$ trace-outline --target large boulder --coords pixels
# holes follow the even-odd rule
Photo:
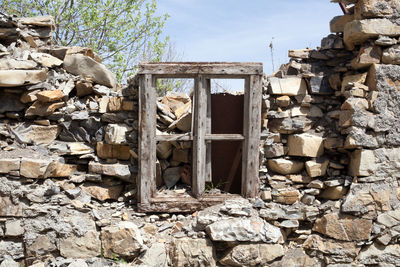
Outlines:
[[[115,256],[130,259],[137,257],[144,247],[143,240],[139,229],[133,222],[125,221],[120,221],[117,225],[113,225],[102,228],[101,236],[103,253],[104,257],[113,259]]]
[[[69,72],[76,75],[80,75],[84,77],[84,78],[88,78],[92,79],[96,83],[110,87],[115,87],[117,82],[115,77],[113,73],[109,70],[102,64],[97,62],[91,58],[87,56],[80,54],[67,54],[64,59],[64,68]]]

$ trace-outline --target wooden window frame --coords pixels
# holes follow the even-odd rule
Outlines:
[[[238,195],[226,194],[203,194],[205,189],[205,182],[211,180],[211,140],[243,140],[242,147],[242,174],[241,197],[252,198],[258,196],[259,186],[259,148],[261,125],[262,76],[263,70],[262,63],[233,63],[211,62],[171,62],[165,63],[153,62],[139,63],[139,171],[137,179],[137,189],[138,195],[137,202],[138,210],[144,212],[189,212],[204,208],[208,206],[220,203],[229,198],[238,197]],[[171,135],[156,135],[156,80],[161,78],[189,78],[194,79],[194,92],[192,120],[192,126],[191,133]],[[174,141],[172,140],[193,141],[192,180],[192,196],[188,194],[174,197],[157,195],[156,184],[156,147],[157,141]],[[210,79],[244,79],[245,83],[244,94],[244,110],[243,135],[237,134],[211,134],[211,88]]]

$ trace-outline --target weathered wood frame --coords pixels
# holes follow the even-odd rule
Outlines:
[[[202,63],[194,62],[169,62],[167,63],[139,63],[139,172],[137,180],[138,204],[138,210],[145,212],[189,212],[222,202],[228,198],[239,197],[235,195],[225,194],[213,195],[203,194],[205,189],[205,183],[211,179],[211,140],[243,140],[242,149],[242,175],[241,196],[248,198],[256,197],[259,189],[259,146],[261,127],[262,63],[236,63],[206,62]],[[171,135],[156,135],[156,80],[160,78],[190,78],[194,79],[193,128],[191,133]],[[186,195],[174,197],[157,195],[155,182],[156,172],[156,141],[174,141],[172,140],[193,141],[192,184],[192,196]],[[243,135],[237,134],[211,134],[211,92],[210,79],[244,79],[245,83],[244,98],[244,108]]]

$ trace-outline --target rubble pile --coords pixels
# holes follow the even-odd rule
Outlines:
[[[137,137],[138,81],[134,76],[126,86],[120,86],[91,49],[78,47],[57,47],[50,44],[51,18],[17,18],[0,15],[0,173],[0,266],[71,266],[399,266],[400,258],[400,34],[400,2],[395,0],[346,0],[348,13],[331,20],[331,34],[323,39],[318,49],[289,50],[290,62],[264,80],[262,130],[259,199],[232,198],[221,204],[189,214],[147,214],[137,212],[135,205],[135,178],[137,170]],[[191,142],[165,140],[157,143],[158,187],[175,188],[176,181],[190,184]],[[171,93],[157,101],[157,134],[186,135],[191,129],[191,100],[188,96]],[[171,171],[173,184],[165,177]]]
[[[191,180],[191,163],[192,159],[191,154],[192,142],[188,141],[158,141],[156,149],[157,154],[156,171],[156,181],[158,189],[169,189],[174,187],[180,180],[178,192],[184,192],[190,190]],[[171,91],[157,101],[157,135],[174,135],[178,134],[183,135],[190,133],[192,126],[192,99],[185,93],[177,93]],[[165,194],[169,192],[164,190]]]

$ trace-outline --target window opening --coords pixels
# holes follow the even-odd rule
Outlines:
[[[261,116],[261,87],[262,63],[197,63],[173,62],[171,63],[142,63],[139,67],[140,82],[139,147],[138,208],[142,211],[165,212],[187,212],[218,203],[236,195],[215,193],[209,194],[210,188],[216,185],[225,187],[221,191],[232,191],[233,185],[241,185],[236,191],[245,197],[255,197],[259,190],[258,171],[259,167],[258,151]],[[193,79],[193,90],[188,99],[180,103],[186,115],[190,113],[190,117],[185,123],[186,127],[175,126],[177,118],[176,110],[180,108],[170,108],[171,114],[167,114],[165,106],[175,99],[168,99],[168,92],[163,92],[162,98],[158,98],[157,89],[161,81],[167,79]],[[241,105],[240,112],[241,116],[234,115],[241,122],[235,125],[236,129],[218,129],[217,125],[229,125],[226,118],[222,117],[221,123],[213,122],[213,117],[218,119],[218,115],[213,115],[213,98],[235,101]],[[213,79],[241,79],[244,83],[244,93],[234,96],[229,94],[225,97],[211,94]],[[216,170],[213,179],[212,156],[214,143],[217,150],[236,150],[228,152],[234,156],[230,160],[232,165],[238,165],[221,174]],[[235,114],[232,106],[218,113]],[[172,183],[165,179],[168,175],[174,178]],[[223,144],[230,149],[218,148],[219,144]],[[239,170],[240,174],[236,183],[232,177],[236,177]],[[216,113],[219,109],[214,107]]]

